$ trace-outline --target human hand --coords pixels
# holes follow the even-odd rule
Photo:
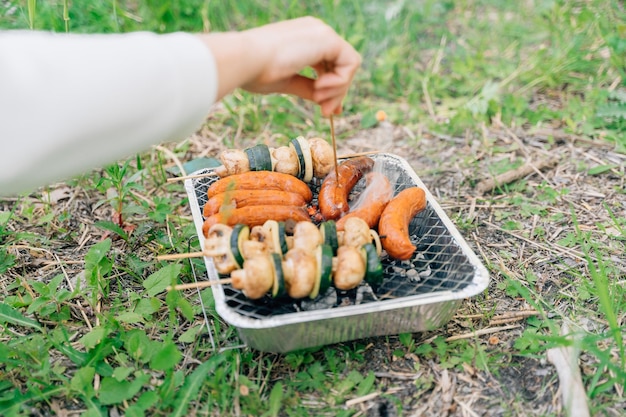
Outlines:
[[[257,93],[282,93],[293,94],[320,104],[323,115],[338,114],[342,109],[342,102],[351,84],[356,71],[361,64],[361,57],[355,49],[329,26],[318,19],[310,16],[271,24],[240,32],[209,35],[204,39],[212,50],[217,62],[220,87],[219,98],[238,87]],[[313,68],[317,74],[317,79],[312,79],[299,74],[307,67]]]

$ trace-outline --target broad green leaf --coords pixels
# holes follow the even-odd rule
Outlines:
[[[0,248],[0,274],[5,272],[11,268],[15,263],[15,256],[6,252],[5,248]]]
[[[601,174],[610,170],[618,167],[618,165],[616,164],[612,164],[608,165],[602,165],[591,168],[588,170],[588,174],[591,175],[596,175]]]
[[[359,397],[369,394],[372,390],[375,382],[376,380],[375,374],[373,372],[369,372],[366,378],[361,381],[358,386],[356,391],[356,395]]]
[[[182,297],[181,296],[178,300],[177,305],[179,310],[185,318],[189,321],[193,321],[195,316],[194,313],[193,308],[190,302],[186,299]]]
[[[122,381],[127,379],[130,374],[134,371],[134,368],[130,367],[116,367],[112,375],[112,377],[119,381]]]
[[[55,218],[55,214],[53,211],[42,216],[37,219],[37,225],[41,225],[49,223]]]
[[[106,239],[91,247],[85,256],[85,278],[92,290],[91,302],[95,305],[100,291],[107,287],[108,282],[103,280],[104,277],[112,271],[112,261],[107,258],[106,256],[111,247],[111,239]]]
[[[78,340],[86,349],[90,349],[94,348],[97,344],[101,342],[107,333],[107,330],[103,327],[99,326],[94,328],[83,336]]]
[[[190,328],[181,335],[178,339],[179,342],[184,343],[193,343],[201,332],[205,329],[204,325],[198,325]]]
[[[82,394],[89,397],[93,396],[93,381],[95,374],[95,369],[92,367],[84,367],[77,370],[74,374],[70,382],[70,388],[77,393]]]
[[[132,381],[119,381],[112,377],[103,378],[98,393],[98,397],[103,405],[117,404],[130,399],[136,395],[145,383],[150,380],[150,375],[146,374],[141,374]]]
[[[188,405],[191,399],[195,398],[203,382],[206,380],[207,376],[212,374],[217,366],[221,364],[225,359],[225,355],[220,355],[218,356],[213,356],[201,365],[187,377],[184,384],[179,391],[175,403],[177,406],[170,416],[175,417],[179,417],[186,416]]]
[[[88,252],[85,256],[85,269],[88,274],[105,258],[111,247],[111,239],[106,239],[90,247]]]
[[[131,324],[136,323],[143,322],[144,320],[143,316],[134,312],[128,312],[128,311],[120,314],[116,316],[116,319],[120,322]]]
[[[609,118],[622,118],[626,119],[626,105],[610,104],[606,104],[608,105],[600,106],[597,110],[596,114],[598,117]]]
[[[31,303],[26,311],[27,314],[32,314],[40,311],[40,310],[46,303],[50,302],[49,298],[45,297],[40,297],[35,299],[34,299],[32,303]]]
[[[37,281],[33,281],[28,284],[33,288],[33,290],[36,292],[40,295],[43,296],[49,295],[50,293],[49,287],[45,283]]]
[[[172,342],[166,342],[161,348],[160,350],[155,353],[150,362],[151,369],[156,370],[160,370],[164,371],[172,368],[182,359],[182,355],[175,344]]]
[[[152,274],[144,281],[143,285],[146,290],[148,295],[152,297],[164,291],[168,286],[172,284],[180,273],[183,265],[177,264],[170,264]]]
[[[99,221],[94,223],[94,226],[107,231],[112,232],[116,234],[126,241],[128,241],[129,237],[125,230],[117,224],[111,221]]]
[[[6,304],[0,302],[0,323],[9,323],[15,325],[34,328],[41,331],[41,327],[38,322],[32,319],[26,317],[17,310],[10,306]]]
[[[145,412],[149,407],[151,407],[161,400],[157,392],[155,391],[146,391],[140,395],[135,404],[132,405],[126,409],[126,417],[145,417]]]
[[[60,352],[66,356],[75,364],[79,366],[83,366],[87,360],[87,354],[79,351],[73,348],[64,329],[58,328],[51,333],[50,339],[56,349]]]
[[[127,351],[131,356],[131,357],[144,363],[150,360],[154,352],[153,348],[153,344],[143,330],[136,329],[127,332],[124,342]]]
[[[0,224],[4,224],[8,222],[8,221],[12,215],[12,212],[8,211],[0,211]]]
[[[158,298],[154,297],[147,298],[143,297],[145,298],[140,299],[133,311],[138,314],[143,316],[147,316],[151,315],[159,310],[162,306],[162,302]]]

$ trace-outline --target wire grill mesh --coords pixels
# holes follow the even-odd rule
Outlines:
[[[438,293],[460,291],[472,283],[475,273],[475,267],[435,210],[429,199],[428,206],[411,221],[409,229],[411,239],[417,248],[412,259],[407,261],[396,261],[383,254],[381,260],[384,272],[384,280],[378,288],[372,288],[366,283],[351,291],[339,291],[332,287],[323,295],[314,300],[273,300],[269,295],[259,300],[248,300],[242,292],[229,286],[218,286],[215,290],[222,291],[226,306],[235,313],[248,318],[260,320],[303,311],[334,309],[349,305],[373,303],[391,303],[402,298],[423,295],[433,295]],[[376,162],[375,168],[386,174],[394,186],[394,195],[406,187],[419,186],[413,173],[408,171],[402,159],[389,154],[379,154],[371,156]],[[203,207],[207,200],[207,189],[218,177],[206,177],[193,180],[193,189],[198,205],[195,209],[201,213]],[[310,184],[314,197],[312,204],[317,204],[317,197],[322,181],[315,181]],[[356,198],[366,185],[363,178],[354,188],[351,194],[351,199]],[[196,202],[190,199],[191,204]]]

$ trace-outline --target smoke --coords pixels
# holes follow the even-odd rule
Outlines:
[[[365,205],[369,202],[376,201],[381,201],[388,202],[393,196],[394,191],[391,184],[395,184],[396,181],[399,174],[394,172],[388,172],[383,168],[384,164],[377,161],[371,171],[364,176],[366,184],[364,189],[355,199],[350,202],[350,211],[354,211]]]

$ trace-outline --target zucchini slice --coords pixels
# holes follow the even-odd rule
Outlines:
[[[247,155],[249,160],[250,170],[253,171],[272,171],[272,160],[270,152],[268,147],[264,144],[259,144],[252,147],[245,149]]]
[[[284,296],[286,293],[286,288],[285,284],[283,271],[282,266],[282,259],[280,255],[276,253],[271,254],[273,265],[273,272],[274,280],[272,288],[272,298],[278,298]]]
[[[365,281],[372,286],[375,287],[381,284],[383,280],[383,270],[380,258],[377,253],[376,246],[371,243],[365,243],[361,249],[364,256],[365,256],[366,264]]]
[[[238,224],[233,227],[233,229],[230,240],[230,248],[234,258],[235,262],[239,268],[243,267],[244,260],[241,249],[243,240],[249,240],[250,230],[249,226],[242,224]]]
[[[274,252],[279,254],[282,257],[288,251],[288,247],[286,239],[285,224],[284,222],[278,222],[274,220],[267,220],[263,226],[268,232],[271,237],[274,250]]]
[[[321,244],[316,248],[315,253],[317,266],[316,281],[312,291],[309,295],[310,299],[314,299],[320,294],[324,294],[332,284],[332,264],[333,254],[332,249],[329,245]]]
[[[297,156],[299,165],[299,171],[296,178],[303,179],[305,172],[305,160],[303,152],[299,142],[297,139],[292,139],[289,145],[289,146],[294,149],[295,152]]]
[[[336,254],[338,246],[338,240],[337,235],[336,224],[334,220],[330,220],[323,222],[320,226],[320,232],[321,232],[324,244],[330,245],[333,254]]]
[[[300,145],[304,159],[304,174],[302,180],[307,183],[311,182],[313,177],[313,162],[312,155],[309,143],[304,137],[300,136],[295,139]]]

